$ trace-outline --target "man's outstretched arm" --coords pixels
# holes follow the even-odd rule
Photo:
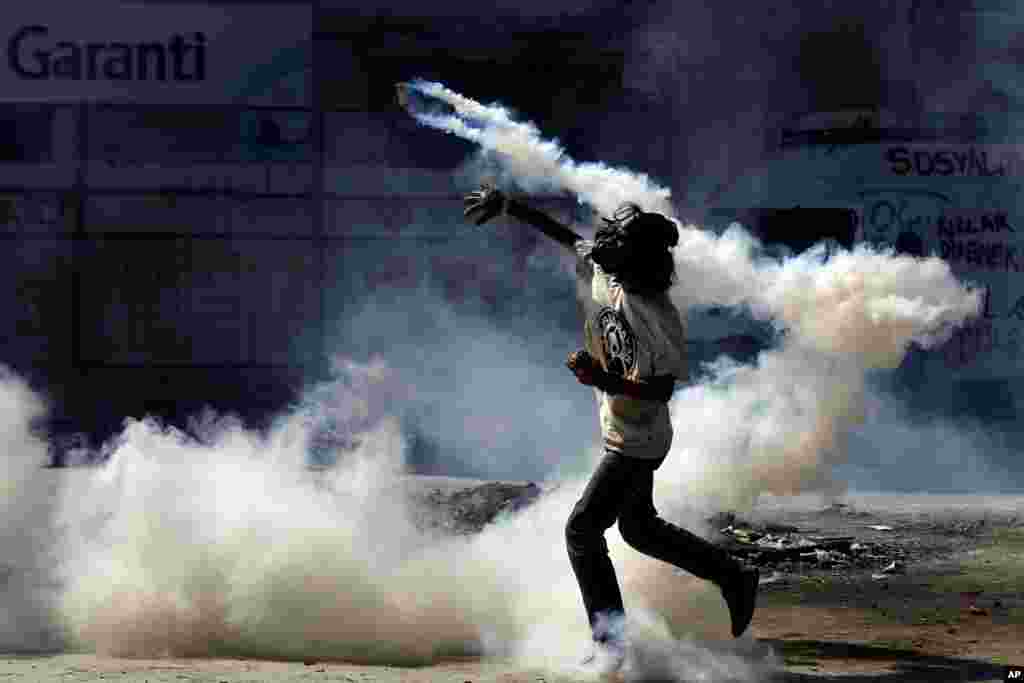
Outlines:
[[[565,247],[574,251],[575,245],[582,237],[546,214],[523,203],[506,197],[501,191],[485,185],[479,190],[467,195],[464,201],[465,205],[464,216],[480,225],[500,214],[506,214],[530,225]]]
[[[506,208],[507,214],[530,225],[539,230],[552,239],[571,250],[575,250],[575,245],[582,237],[546,214],[525,204],[511,199],[507,199]]]

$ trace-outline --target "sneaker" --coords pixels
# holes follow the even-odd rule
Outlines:
[[[721,585],[721,590],[729,609],[731,620],[733,637],[738,638],[745,632],[751,621],[755,609],[759,578],[759,570],[755,567],[743,567],[735,577]]]
[[[621,669],[626,658],[626,649],[625,644],[619,641],[609,641],[601,643],[593,643],[589,651],[579,662],[579,668],[589,673],[600,675],[605,675],[617,672]]]

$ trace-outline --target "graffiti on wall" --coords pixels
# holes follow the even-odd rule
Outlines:
[[[1020,272],[1024,266],[1024,256],[1016,242],[1017,229],[1006,211],[965,211],[951,210],[938,217],[935,227],[939,243],[939,256],[955,267],[959,266],[965,269],[1010,272]]]
[[[971,365],[984,356],[998,353],[1015,362],[1022,359],[1021,327],[1024,322],[1024,296],[1017,290],[1000,300],[998,291],[994,292],[992,288],[986,288],[984,294],[984,304],[981,316],[967,325],[957,330],[952,337],[942,348],[943,357],[946,367],[953,369],[961,369]]]
[[[907,177],[997,177],[1021,175],[1024,170],[1024,151],[1018,145],[968,145],[949,144],[945,145],[912,145],[892,146],[885,149],[884,156],[888,172],[893,175]]]
[[[1024,253],[1016,242],[1018,228],[1008,211],[1000,209],[963,209],[953,206],[950,196],[937,192],[898,188],[894,189],[863,191],[860,196],[867,201],[864,210],[864,240],[879,246],[895,246],[898,251],[919,256],[935,255],[949,262],[955,270],[1020,272],[1024,267]]]
[[[863,211],[863,240],[878,246],[897,246],[899,251],[919,256],[926,255],[924,237],[934,231],[940,219],[952,204],[952,198],[946,194],[937,191],[900,188],[879,188],[860,191],[860,197],[865,203]]]
[[[1016,241],[1020,226],[1015,215],[1001,207],[959,208],[950,195],[937,191],[898,187],[867,190],[860,193],[864,204],[863,239],[878,246],[894,247],[896,252],[918,256],[937,256],[949,263],[954,272],[963,279],[986,286],[982,315],[956,331],[938,351],[946,369],[959,371],[989,363],[1018,365],[1024,358],[1021,328],[1024,323],[1024,289],[1015,285],[1012,274],[1024,270],[1024,248]],[[984,203],[995,204],[989,197]]]
[[[1015,362],[1021,358],[1021,349],[1020,328],[1015,326],[1003,326],[994,324],[992,320],[981,319],[957,330],[946,344],[941,349],[945,366],[950,369],[961,370],[976,363],[985,357],[995,354],[1000,354]]]

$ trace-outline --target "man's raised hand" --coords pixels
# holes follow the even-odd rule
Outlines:
[[[478,227],[504,211],[506,199],[504,194],[492,186],[484,185],[478,190],[467,194],[464,199],[464,217],[475,222]]]

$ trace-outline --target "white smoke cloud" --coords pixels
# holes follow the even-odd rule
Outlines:
[[[691,227],[683,230],[676,255],[678,281],[671,294],[682,310],[692,305],[747,306],[755,317],[772,321],[791,335],[795,343],[826,354],[836,353],[858,358],[867,367],[893,367],[899,364],[911,340],[929,348],[945,341],[955,326],[980,313],[982,290],[964,287],[953,275],[947,263],[936,257],[920,259],[908,256],[895,256],[891,250],[877,250],[866,244],[856,245],[852,251],[836,250],[826,261],[824,245],[783,261],[756,257],[758,243],[736,224],[719,237]]]
[[[418,553],[426,552],[426,537],[415,534],[401,491],[394,487],[403,466],[404,448],[399,428],[379,400],[390,392],[388,370],[377,363],[367,366],[347,365],[354,386],[319,391],[317,408],[349,426],[359,445],[333,470],[317,474],[306,467],[311,436],[322,415],[307,407],[281,419],[267,434],[252,434],[231,418],[206,419],[200,441],[149,419],[128,424],[104,467],[69,489],[62,511],[69,532],[65,540],[63,615],[77,642],[102,653],[126,656],[246,655],[288,657],[339,657],[400,663],[428,661],[446,638],[472,639],[471,623],[456,614],[438,630],[423,629],[441,603],[422,598],[431,594],[430,579],[412,570]],[[438,575],[435,587],[452,584]]]
[[[589,391],[571,381],[571,374],[562,365],[550,363],[551,349],[573,349],[575,334],[559,329],[534,311],[525,311],[523,320],[508,324],[484,320],[479,312],[446,301],[426,282],[399,291],[382,287],[349,304],[337,344],[355,354],[379,353],[386,361],[400,384],[388,406],[391,414],[402,416],[435,451],[429,471],[505,480],[542,479],[556,469],[567,472],[581,468],[580,445],[598,437]],[[389,339],[386,348],[366,339],[368,329]],[[570,284],[562,281],[568,312],[573,313]],[[528,340],[519,330],[529,326]],[[538,303],[542,292],[531,297]],[[520,290],[513,295],[527,297]]]
[[[33,423],[46,414],[46,403],[7,367],[0,367],[0,550],[0,650],[33,651],[50,649],[58,645],[53,628],[54,623],[52,574],[49,569],[52,549],[53,507],[56,479],[42,468],[48,462],[48,445],[33,429]]]
[[[745,306],[755,317],[771,321],[781,332],[778,346],[761,353],[753,366],[739,366],[726,362],[710,369],[711,381],[696,384],[677,394],[672,406],[676,436],[667,466],[681,486],[721,507],[750,510],[760,494],[791,495],[814,490],[836,496],[846,488],[833,475],[834,468],[847,460],[845,436],[865,420],[865,378],[869,370],[895,368],[902,362],[911,341],[929,349],[947,340],[956,325],[981,312],[981,292],[959,284],[946,263],[937,258],[917,259],[859,245],[851,251],[839,250],[826,260],[824,246],[783,262],[755,258],[757,243],[736,225],[719,237],[697,230],[684,230],[676,256],[679,281],[670,294],[682,309],[692,304]]]
[[[317,388],[320,402],[283,417],[265,435],[248,432],[234,419],[206,416],[197,439],[149,419],[128,422],[104,467],[77,473],[61,497],[61,619],[73,642],[82,648],[117,656],[232,656],[342,659],[374,663],[422,665],[443,656],[485,652],[513,657],[521,664],[569,673],[582,651],[588,629],[564,547],[563,524],[584,483],[566,480],[518,515],[507,516],[472,538],[446,538],[418,529],[401,478],[405,445],[389,406],[379,399],[395,392],[397,379],[384,364],[341,363],[347,378]],[[717,590],[687,580],[633,552],[614,534],[609,543],[627,589],[637,645],[634,678],[662,668],[698,677],[725,667],[740,680],[752,680],[777,666],[770,649],[751,654],[728,645],[710,649],[672,645],[680,633],[722,638],[728,631],[728,614]],[[316,421],[331,410],[355,417],[357,448],[341,453],[337,469],[311,473],[304,462]],[[669,595],[675,595],[668,610],[655,608]]]

